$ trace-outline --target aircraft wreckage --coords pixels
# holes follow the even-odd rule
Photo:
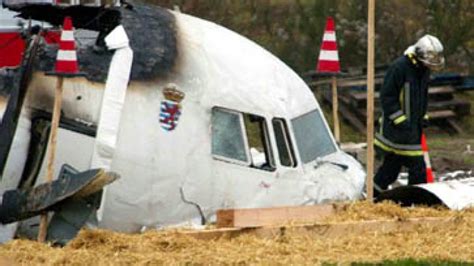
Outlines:
[[[54,68],[58,46],[44,42],[29,43],[20,69],[2,76],[3,90],[11,90],[1,128],[0,165],[3,196],[3,224],[34,216],[45,210],[56,211],[48,230],[48,240],[70,239],[85,222],[114,230],[133,232],[191,221],[205,223],[212,219],[218,209],[306,205],[339,200],[354,200],[362,197],[365,173],[359,162],[339,149],[331,133],[318,103],[302,79],[277,58],[253,42],[216,24],[187,15],[160,8],[135,4],[120,7],[60,6],[41,4],[8,4],[20,16],[59,26],[68,15],[74,22],[79,65],[85,76],[65,79],[61,120],[58,136],[54,186],[63,190],[56,196],[46,197],[41,185],[44,181],[48,134],[51,122],[56,77],[46,74]],[[35,222],[8,225],[11,234],[21,231],[34,231]],[[11,206],[23,206],[23,211],[13,214],[5,203],[8,197]],[[78,193],[82,195],[81,202],[69,200]],[[96,189],[112,182],[101,192]]]

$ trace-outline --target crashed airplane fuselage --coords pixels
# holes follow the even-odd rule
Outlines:
[[[81,28],[76,25],[79,64],[86,77],[65,78],[62,109],[63,121],[70,120],[69,127],[64,121],[59,133],[55,166],[57,176],[62,165],[67,163],[81,170],[97,167],[105,168],[119,174],[121,178],[107,188],[103,195],[99,216],[99,226],[122,231],[135,232],[143,229],[175,224],[197,218],[205,221],[213,216],[218,209],[318,204],[327,201],[356,199],[361,196],[365,175],[360,163],[339,149],[331,134],[320,107],[309,88],[294,72],[278,59],[248,39],[215,24],[194,17],[157,8],[136,6],[132,9],[121,9],[121,22],[108,32],[105,40],[112,52],[97,51],[96,44],[87,43],[88,36],[81,42]],[[36,117],[52,112],[56,77],[44,74],[52,69],[55,57],[54,49],[46,46],[38,59],[37,69],[33,74],[4,173],[2,183],[15,188],[25,177],[24,169],[30,169],[32,144],[37,143]],[[36,174],[38,183],[44,182],[45,158]]]

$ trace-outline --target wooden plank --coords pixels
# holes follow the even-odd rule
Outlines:
[[[432,111],[428,112],[428,114],[431,120],[442,119],[451,118],[456,116],[456,114],[451,110],[441,110],[437,111]]]
[[[467,101],[463,100],[453,99],[454,100],[440,101],[435,101],[429,102],[429,107],[433,108],[433,110],[449,109],[450,108],[454,109],[456,106],[460,105],[464,107],[466,105],[470,106],[470,103]]]
[[[428,92],[430,93],[428,94],[451,94],[455,92],[455,90],[453,86],[437,86],[435,87],[430,87]]]
[[[356,113],[350,110],[349,109],[349,108],[344,105],[341,104],[339,108],[340,110],[340,112],[343,118],[349,122],[355,129],[361,132],[364,132],[365,130],[366,129],[364,124],[362,120],[361,122],[361,116],[356,115]]]
[[[366,86],[367,84],[367,80],[365,79],[362,79],[358,80],[341,80],[338,85],[338,87],[351,87],[362,86]],[[374,79],[374,84],[382,84],[383,80],[383,78],[378,78]]]
[[[357,101],[363,101],[365,102],[367,98],[367,93],[365,92],[352,92],[348,94],[350,95],[350,97]],[[379,98],[379,92],[375,92],[374,94],[374,98]]]
[[[277,225],[298,221],[317,221],[327,217],[330,215],[334,214],[334,207],[331,205],[311,205],[313,206],[282,207],[266,208],[244,209],[226,209],[217,211],[217,228],[240,227],[255,227]]]
[[[49,153],[47,167],[46,182],[53,182],[54,164],[56,152],[57,135],[61,113],[62,100],[63,90],[63,82],[64,78],[62,76],[58,76],[57,79],[54,100],[53,112],[52,121],[49,138],[48,147],[50,147],[50,151]],[[47,213],[40,215],[40,223],[38,235],[38,242],[43,242],[46,240],[48,223],[48,214]]]
[[[178,233],[183,234],[200,240],[211,241],[209,240],[226,239],[231,239],[247,233],[251,233],[252,229],[242,228],[218,228],[216,229],[195,230],[185,231],[181,231]]]
[[[10,258],[5,256],[1,256],[0,259],[0,266],[13,266],[17,265],[14,261],[14,260]]]
[[[367,116],[366,125],[367,129],[366,133],[367,141],[367,154],[366,173],[367,171],[366,180],[366,185],[367,201],[373,201],[373,186],[374,164],[374,122],[374,94],[375,86],[374,81],[375,41],[375,0],[368,0],[368,33],[367,40],[368,44],[367,53]]]
[[[454,107],[453,109],[457,116],[467,116],[471,114],[471,102],[470,102],[466,100],[454,100]]]
[[[337,143],[340,143],[340,127],[338,111],[339,110],[337,86],[337,80],[335,76],[333,76],[332,79],[332,102],[333,118],[334,136],[336,140]]]
[[[348,94],[340,94],[338,98],[339,98],[341,104],[337,106],[339,107],[339,112],[344,120],[348,122],[351,126],[360,132],[364,132],[367,128],[361,119],[366,117],[366,113],[364,109],[363,111],[364,115],[360,115],[359,112],[363,112],[357,109],[353,108],[351,104],[352,103],[347,95]],[[331,103],[331,95],[328,93],[324,93],[322,99],[325,103]]]
[[[339,94],[338,96],[341,103],[346,105],[351,106],[351,101],[347,94]]]
[[[429,90],[429,94],[430,96],[439,95],[450,95],[454,93],[455,89],[451,86],[442,86],[438,87],[430,87]],[[367,93],[365,92],[350,92],[350,97],[357,101],[365,101],[367,98]],[[374,94],[374,98],[379,98],[380,96],[379,92],[375,92]]]
[[[470,115],[471,104],[470,102],[465,100],[453,99],[454,100],[442,101],[433,101],[429,102],[429,106],[428,107],[429,111],[451,110],[457,115],[455,116],[461,116]]]
[[[324,223],[300,224],[281,226],[254,227],[244,228],[224,228],[179,232],[194,238],[207,241],[225,238],[230,239],[244,235],[252,235],[259,238],[268,239],[273,239],[284,236],[289,233],[296,234],[300,234],[308,237],[321,238],[336,238],[349,235],[364,235],[372,233],[383,234],[394,232],[408,232],[415,231],[421,228],[437,229],[456,224],[456,219],[451,217],[427,217],[423,218],[411,218],[404,220],[381,220],[359,221],[336,223]]]
[[[428,111],[428,115],[430,118],[430,120],[435,120],[451,118],[456,117],[456,113],[454,111],[450,110],[435,110],[433,111]],[[359,116],[365,118],[367,117],[367,114],[366,114],[364,109],[360,108],[362,109],[356,109],[354,112]],[[380,115],[380,110],[378,109],[374,112],[378,115]]]
[[[324,85],[330,85],[331,83],[331,79],[329,78],[324,78],[326,79],[322,79],[317,81],[309,82],[308,85],[313,88],[314,87],[316,87]]]
[[[348,79],[342,79],[338,80],[338,88],[344,88],[360,86],[366,86],[367,84],[367,80],[362,78],[352,79],[346,78]],[[309,82],[308,85],[313,88],[316,87],[330,85],[332,80],[328,79],[324,79],[324,80]],[[383,76],[375,79],[375,84],[382,84],[383,80]]]
[[[453,129],[454,133],[459,134],[464,134],[464,132],[463,130],[456,121],[452,118],[448,118],[447,120],[446,118],[446,123]]]
[[[461,116],[470,115],[471,106],[470,102],[463,100],[459,100],[455,99],[455,100],[442,101],[436,102],[438,101],[430,101],[428,107],[429,112],[434,111],[452,110],[457,116]],[[351,101],[349,97],[340,95],[339,98],[342,103],[354,109],[362,111],[365,113],[365,104],[359,103],[357,105],[355,101]],[[375,101],[375,109],[376,113],[380,112],[381,107],[379,101]]]

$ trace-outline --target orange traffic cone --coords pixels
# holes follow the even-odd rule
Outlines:
[[[77,56],[76,51],[74,35],[72,21],[70,17],[65,17],[63,27],[59,44],[59,50],[58,50],[54,73],[55,75],[70,76],[74,76],[80,74],[79,71]]]
[[[317,67],[317,72],[328,73],[340,73],[340,66],[337,46],[335,29],[335,25],[334,21],[332,17],[328,17],[327,20],[320,52]]]
[[[424,133],[422,133],[421,143],[423,154],[425,164],[426,168],[426,179],[427,183],[433,183],[434,181],[434,175],[431,166],[431,164],[428,149],[428,144],[427,146],[426,138]]]

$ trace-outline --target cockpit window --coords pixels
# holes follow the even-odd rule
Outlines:
[[[280,158],[280,162],[282,166],[291,167],[296,167],[296,161],[293,150],[293,146],[289,137],[287,125],[284,119],[279,118],[275,118],[272,122],[273,122],[273,126],[274,130],[278,153]]]
[[[328,130],[324,123],[321,113],[317,110],[314,110],[302,116],[292,119],[292,123],[296,141],[302,162],[307,163],[312,161],[320,157],[333,153],[337,150]]]
[[[252,114],[238,112],[216,107],[212,110],[212,154],[216,159],[244,165],[249,167],[267,171],[273,171],[276,169],[271,145],[267,123],[264,117]]]
[[[251,114],[244,114],[244,119],[248,142],[248,146],[250,150],[251,162],[251,167],[260,169],[262,170],[271,171],[275,170],[275,164],[272,151],[269,135],[268,128],[264,117]]]
[[[212,111],[212,154],[216,156],[230,159],[241,162],[246,164],[250,163],[246,146],[246,137],[243,130],[244,126],[243,121],[242,114],[232,111],[215,108]]]

